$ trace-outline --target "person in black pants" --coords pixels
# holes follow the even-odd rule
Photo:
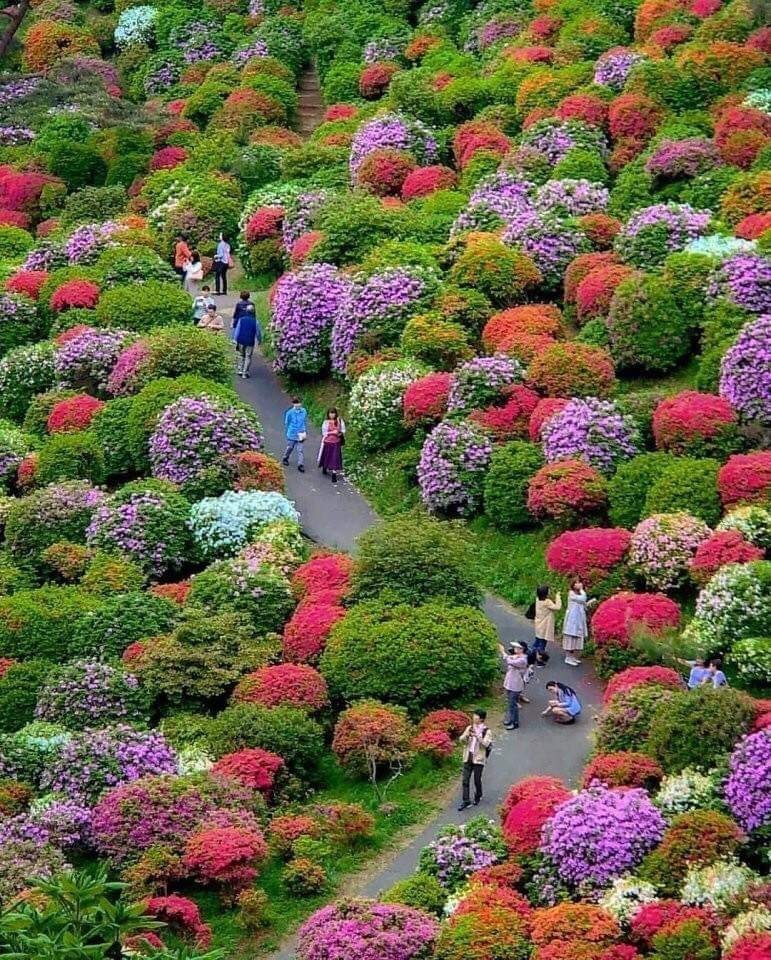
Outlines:
[[[485,723],[487,714],[485,710],[480,708],[474,712],[471,723],[460,736],[460,740],[464,745],[462,783],[462,802],[458,808],[460,812],[471,805],[470,792],[470,784],[473,775],[474,783],[474,796],[473,805],[478,805],[482,798],[482,777],[486,760],[492,744],[492,735]]]
[[[227,295],[227,274],[232,261],[231,247],[222,234],[220,236],[213,262],[215,278],[215,291],[217,295]]]

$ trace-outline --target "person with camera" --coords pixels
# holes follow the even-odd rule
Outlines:
[[[474,807],[480,804],[483,795],[482,786],[482,778],[486,762],[490,754],[493,740],[491,732],[485,723],[487,714],[483,708],[477,708],[472,717],[472,722],[468,725],[459,738],[463,745],[462,801],[458,808],[460,812],[471,806],[470,787],[472,776],[474,781]]]

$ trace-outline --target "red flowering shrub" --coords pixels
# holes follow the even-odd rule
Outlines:
[[[341,713],[335,726],[332,744],[332,750],[343,767],[368,773],[373,780],[378,767],[404,760],[410,753],[410,726],[405,709],[385,705],[376,701],[361,701]]]
[[[771,491],[771,451],[757,451],[747,454],[738,454],[730,457],[718,473],[718,489],[724,506],[728,507],[738,503],[760,502],[768,498]]]
[[[151,170],[171,169],[185,162],[188,157],[188,151],[181,147],[167,146],[156,151],[151,158],[149,166]]]
[[[245,231],[245,239],[248,244],[267,239],[275,239],[280,237],[284,218],[284,208],[277,206],[264,206],[254,211],[246,222]]]
[[[150,588],[150,592],[155,595],[169,600],[181,606],[185,603],[186,599],[191,587],[191,582],[189,579],[174,583],[159,584]]]
[[[192,835],[187,841],[182,864],[184,869],[202,884],[219,884],[230,898],[251,884],[257,876],[259,865],[268,855],[268,847],[260,831],[245,827],[229,826],[205,828]]]
[[[196,946],[205,950],[210,944],[212,935],[211,928],[202,920],[199,909],[196,903],[190,899],[172,893],[172,895],[153,897],[146,902],[145,909],[151,915],[167,924],[178,935],[186,939],[192,938]]]
[[[717,531],[699,544],[689,566],[691,578],[699,585],[703,587],[716,571],[727,564],[750,563],[763,558],[765,551],[747,542],[738,530]]]
[[[246,675],[238,684],[233,695],[234,701],[255,703],[270,707],[288,705],[310,710],[321,710],[329,704],[327,685],[322,675],[312,667],[303,664],[285,663],[261,668]]]
[[[314,557],[297,568],[292,578],[292,586],[296,595],[301,598],[311,596],[322,590],[339,589],[341,598],[347,591],[353,570],[353,560],[346,554],[325,553]]]
[[[631,666],[612,676],[606,686],[603,696],[603,704],[609,704],[615,696],[640,686],[658,686],[680,691],[684,688],[683,677],[674,669],[661,666]]]
[[[592,635],[596,643],[602,645],[613,644],[627,646],[636,632],[640,631],[656,635],[667,629],[679,627],[681,616],[678,604],[663,594],[653,593],[635,593],[623,591],[603,601],[598,605],[592,616],[591,625]]]
[[[634,915],[631,921],[631,938],[647,947],[651,945],[653,938],[664,928],[671,927],[688,920],[696,920],[705,927],[713,931],[717,928],[717,918],[712,910],[706,907],[687,906],[679,901],[663,899],[653,903],[643,905]]]
[[[583,785],[586,789],[594,781],[599,781],[610,787],[640,787],[650,790],[658,786],[664,776],[664,771],[657,762],[644,754],[630,751],[623,751],[615,753],[595,755],[583,772]]]
[[[428,713],[423,717],[418,726],[418,732],[437,730],[447,733],[451,737],[457,738],[470,723],[470,716],[465,711],[446,708],[442,708]]]
[[[511,48],[504,51],[505,57],[510,60],[521,63],[535,63],[550,64],[554,59],[555,51],[551,48],[539,45],[525,47]]]
[[[771,137],[759,130],[747,130],[737,132],[729,136],[725,143],[720,149],[721,158],[728,164],[747,170],[751,167],[759,155],[767,146],[771,145]]]
[[[8,669],[18,661],[8,658],[0,658],[0,680],[4,676]]]
[[[660,105],[645,95],[636,93],[627,93],[619,96],[611,102],[608,112],[609,129],[613,139],[630,138],[640,141],[644,141],[648,139],[654,134],[664,117],[664,110]]]
[[[399,70],[398,64],[389,62],[377,62],[367,65],[362,71],[359,78],[359,90],[363,98],[372,100],[381,98],[388,88],[393,77]]]
[[[608,167],[612,173],[617,174],[628,164],[641,154],[645,148],[645,142],[633,137],[625,137],[618,140],[613,147],[611,154],[608,160]]]
[[[679,891],[681,883],[692,865],[708,865],[720,859],[731,857],[744,839],[742,831],[730,817],[718,811],[702,809],[688,811],[675,817],[666,831],[658,847],[647,856],[640,868],[642,876],[652,881],[662,892],[674,895]],[[672,924],[667,924],[663,929],[669,928]]]
[[[469,418],[479,425],[486,434],[499,441],[517,438],[525,439],[528,434],[529,419],[538,402],[538,397],[532,390],[518,384],[508,391],[509,397],[501,407],[490,407],[483,410],[474,410]]]
[[[454,744],[449,734],[442,730],[436,729],[429,729],[418,733],[411,741],[411,749],[416,753],[424,755],[435,761],[441,761],[450,758],[454,751]]]
[[[732,136],[740,132],[757,131],[767,137],[771,137],[771,118],[763,111],[749,107],[737,106],[730,106],[721,112],[715,124],[714,137],[715,141],[720,148],[726,146]]]
[[[414,37],[405,49],[405,56],[407,60],[414,62],[419,60],[432,49],[441,43],[440,37],[425,34]]]
[[[296,663],[306,663],[317,660],[323,651],[332,627],[345,616],[345,608],[336,603],[323,602],[314,602],[312,597],[298,607],[284,627],[283,638],[283,655],[286,660]]]
[[[25,229],[30,228],[30,217],[24,212],[5,209],[0,209],[0,226],[13,226]]]
[[[653,33],[650,38],[650,42],[668,52],[674,47],[684,42],[690,38],[693,32],[693,27],[689,24],[672,24],[660,28]]]
[[[23,294],[36,301],[37,300],[42,286],[48,280],[49,274],[45,271],[21,270],[14,274],[6,281],[5,288],[8,293]]]
[[[520,883],[524,875],[523,869],[513,860],[506,861],[475,871],[470,877],[471,881],[487,887],[498,886],[513,889]]]
[[[634,274],[634,269],[627,265],[617,264],[611,264],[593,270],[579,282],[576,292],[576,303],[578,318],[581,323],[598,316],[607,316],[614,293],[620,283]]]
[[[571,525],[602,509],[607,501],[607,482],[598,471],[579,460],[563,460],[543,466],[531,479],[528,488],[527,507],[536,518],[544,520],[553,520],[566,525]]]
[[[457,127],[453,140],[453,148],[456,164],[462,171],[477,152],[482,150],[498,154],[502,156],[507,152],[511,144],[508,137],[494,124],[488,121],[480,120],[471,120]]]
[[[545,776],[531,776],[523,779],[511,787],[501,807],[501,818],[503,835],[513,855],[524,855],[534,852],[540,844],[542,826],[553,814],[557,807],[572,796],[570,792],[559,779]]]
[[[324,122],[331,122],[352,119],[358,115],[358,108],[351,104],[339,103],[330,105],[325,112],[323,119]]]
[[[767,54],[771,54],[771,26],[762,26],[749,35],[746,41],[746,45],[751,48],[758,50]]]
[[[534,910],[531,919],[531,937],[536,946],[544,946],[559,941],[569,944],[576,941],[608,946],[616,939],[620,937],[621,930],[614,918],[600,907],[588,904],[566,902],[553,907]]]
[[[48,184],[61,183],[57,179],[49,175],[31,171],[20,172],[10,166],[0,165],[0,207],[7,210],[23,212],[33,217],[39,215],[39,202],[43,188]]]
[[[652,427],[657,447],[675,454],[693,456],[719,455],[726,446],[735,448],[737,440],[737,416],[730,404],[723,397],[694,391],[684,391],[660,401],[653,412]]]
[[[549,568],[569,578],[578,577],[590,585],[602,580],[617,566],[623,562],[631,540],[631,533],[623,528],[597,528],[593,527],[575,531],[566,531],[551,541],[546,552],[546,560]]]
[[[401,197],[405,201],[427,196],[438,190],[451,189],[457,185],[457,176],[451,168],[441,165],[433,165],[425,167],[417,167],[408,174],[402,186]]]
[[[22,459],[17,468],[16,477],[16,481],[19,488],[23,490],[31,488],[34,484],[36,480],[39,463],[39,456],[37,452],[31,452]]]
[[[282,149],[292,148],[301,146],[303,142],[301,137],[296,133],[284,127],[278,126],[265,126],[257,129],[250,137],[249,142],[254,145],[262,145],[273,146]]]
[[[48,433],[56,433],[83,430],[87,429],[96,414],[105,406],[104,402],[86,394],[78,394],[72,397],[57,402],[51,409],[47,422]]]
[[[482,334],[482,344],[489,353],[507,352],[513,339],[517,334],[546,335],[551,340],[562,335],[562,317],[558,308],[550,304],[529,304],[500,311],[492,315],[485,325]]]
[[[617,384],[612,359],[608,352],[602,348],[576,342],[553,344],[536,356],[528,371],[529,382],[537,389],[546,395],[563,397],[588,396],[604,397],[609,395]]]
[[[284,815],[275,817],[271,820],[269,830],[269,839],[271,847],[280,855],[286,857],[292,852],[292,846],[296,840],[302,837],[309,837],[317,840],[322,834],[322,826],[315,818],[305,815]]]
[[[453,912],[453,916],[461,916],[478,912],[486,907],[501,907],[511,911],[522,919],[526,919],[532,914],[533,909],[526,898],[521,894],[505,886],[498,884],[491,885],[478,883],[477,875],[473,875],[475,882],[471,888],[462,898]]]
[[[57,288],[52,295],[50,301],[51,309],[58,313],[73,308],[94,309],[99,299],[100,289],[97,284],[87,280],[76,279],[64,283]]]
[[[290,252],[290,260],[293,267],[296,267],[303,263],[310,255],[316,246],[323,240],[325,235],[322,231],[312,230],[304,233],[293,242]]]
[[[233,90],[227,97],[211,122],[218,128],[229,131],[237,138],[246,138],[255,128],[265,124],[280,124],[286,121],[286,106],[278,99],[266,93],[242,86]]]
[[[573,304],[576,300],[576,294],[578,286],[582,280],[596,269],[620,263],[618,256],[612,250],[580,254],[572,260],[566,269],[563,282],[564,298],[565,303]]]
[[[140,641],[135,641],[126,648],[121,656],[121,660],[124,665],[128,667],[136,667],[141,661],[143,655],[147,648],[147,643]]]
[[[756,933],[748,933],[737,939],[729,949],[723,954],[724,960],[768,960],[771,956],[771,932],[758,932]]]
[[[236,455],[234,459],[237,475],[234,485],[235,490],[255,490],[284,492],[284,477],[282,468],[278,461],[266,454],[258,451],[246,451]]]
[[[407,152],[390,148],[382,148],[371,151],[360,164],[356,175],[357,185],[380,197],[396,196],[400,194],[404,183],[407,177],[416,167],[416,163],[413,157]]]
[[[546,398],[540,400],[530,417],[529,424],[529,438],[533,443],[537,443],[541,441],[541,430],[546,421],[563,409],[568,404],[569,400],[562,398]]]
[[[354,846],[373,835],[375,826],[375,818],[359,804],[335,802],[315,805],[312,811],[323,819],[325,827],[325,832],[329,833],[334,841],[349,846]]]
[[[272,790],[277,776],[284,766],[284,760],[278,755],[260,748],[245,748],[236,752],[224,755],[216,762],[212,768],[213,773],[233,779],[246,786],[266,794]]]
[[[765,232],[771,229],[771,212],[751,214],[743,219],[734,227],[734,232],[737,237],[748,240],[754,240],[758,238]]]
[[[453,378],[451,374],[442,372],[435,372],[427,375],[411,383],[407,388],[402,398],[403,410],[403,418],[406,425],[411,428],[420,425],[429,425],[441,419],[446,414],[449,393]]]
[[[502,907],[481,905],[476,911],[460,916],[455,914],[442,926],[432,955],[437,960],[495,960],[499,957],[519,957],[527,955],[528,949],[526,923],[513,911]]]
[[[558,105],[554,114],[561,120],[580,120],[601,128],[605,127],[608,117],[608,106],[600,97],[588,94],[572,94],[565,97]]]
[[[620,230],[622,225],[620,220],[607,214],[601,213],[589,213],[578,218],[578,223],[581,230],[594,247],[602,251],[608,251],[613,245],[614,238]]]
[[[766,60],[762,53],[739,43],[722,40],[716,40],[709,43],[688,45],[675,54],[674,61],[676,67],[694,78],[697,83],[708,83],[711,90],[727,90],[738,87],[753,71],[763,66]]]

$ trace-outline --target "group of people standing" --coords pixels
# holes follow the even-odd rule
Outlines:
[[[180,278],[183,288],[194,298],[209,287],[201,287],[204,276],[204,266],[199,251],[189,247],[186,237],[179,235],[176,239],[174,254],[174,269]],[[212,263],[215,280],[215,289],[216,295],[227,295],[227,275],[229,270],[233,265],[231,246],[221,233],[215,252]]]

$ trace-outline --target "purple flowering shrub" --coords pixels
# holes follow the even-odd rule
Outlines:
[[[527,223],[510,225],[503,234],[504,242],[518,248],[532,259],[541,273],[544,288],[557,289],[562,282],[565,271],[570,263],[579,255],[590,251],[590,243],[575,222],[559,219],[550,213],[530,219]]]
[[[736,306],[753,313],[765,313],[771,303],[771,259],[753,254],[739,254],[723,261],[710,278],[708,292],[711,298],[724,298]]]
[[[524,223],[538,215],[530,196],[533,185],[515,174],[504,170],[500,170],[483,179],[474,189],[465,208],[456,219],[450,231],[451,236],[470,230],[479,231],[493,231],[502,226],[508,226]]]
[[[498,863],[507,858],[507,847],[500,829],[490,820],[484,817],[476,817],[461,826],[449,825],[442,829],[438,837],[421,851],[419,863],[420,871],[436,877],[449,892],[463,885],[469,875],[481,869]]]
[[[455,371],[448,396],[448,411],[453,414],[468,413],[473,410],[486,407],[496,402],[503,402],[506,388],[522,382],[523,372],[521,364],[516,360],[503,354],[498,354],[488,357],[477,357],[464,363]]]
[[[550,180],[538,189],[535,196],[535,205],[540,213],[563,217],[577,217],[592,213],[602,212],[606,210],[609,200],[609,190],[600,184],[591,182],[585,179],[563,179],[559,180]]]
[[[704,522],[684,512],[671,513],[655,514],[641,521],[634,530],[630,546],[629,559],[630,565],[644,580],[648,587],[659,590],[675,589],[687,580],[689,567],[698,546],[710,536],[710,529]]]
[[[560,121],[555,118],[548,118],[538,121],[527,128],[520,137],[520,145],[532,148],[542,155],[554,166],[572,150],[577,149],[588,150],[599,154],[604,158],[608,152],[607,140],[603,132],[596,127],[579,120]]]
[[[771,377],[768,372],[771,367],[771,313],[766,313],[745,324],[733,345],[726,353],[722,360],[720,374],[720,394],[727,399],[735,410],[748,420],[756,420],[764,424],[771,424]]]
[[[596,62],[593,82],[599,86],[607,87],[615,91],[622,90],[631,71],[637,64],[641,63],[646,59],[640,54],[622,47],[615,47],[602,54]]]
[[[73,231],[64,243],[63,251],[70,265],[93,263],[108,244],[114,233],[119,230],[119,224],[109,221],[102,224],[89,224],[78,227]]]
[[[327,264],[310,264],[293,273],[286,273],[277,281],[272,295],[270,323],[275,351],[274,368],[283,373],[318,374],[328,368],[331,332],[336,319],[347,304],[351,283],[334,266]]]
[[[95,395],[105,394],[108,388],[108,381],[120,354],[136,336],[126,331],[87,328],[56,347],[55,358],[56,373],[62,386],[80,390]]]
[[[692,137],[680,140],[666,140],[658,144],[646,162],[645,169],[648,174],[661,181],[693,177],[705,172],[721,164],[720,154],[714,141],[701,137]]]
[[[27,812],[5,820],[0,827],[0,849],[9,843],[31,841],[38,845],[51,844],[63,851],[73,850],[84,847],[90,839],[91,811],[82,803],[76,800],[59,798],[50,794],[34,801]]]
[[[550,462],[567,459],[581,459],[604,473],[613,473],[620,463],[633,457],[641,452],[642,441],[633,419],[623,414],[613,402],[590,397],[585,399],[576,398],[547,420],[541,431],[545,458]]]
[[[417,470],[418,481],[423,503],[433,513],[458,514],[462,516],[472,515],[482,504],[484,479],[492,453],[492,445],[487,437],[478,429],[468,422],[455,423],[444,420],[434,428],[424,442]]]
[[[554,864],[560,877],[572,886],[585,892],[609,886],[615,879],[639,865],[646,854],[660,842],[666,828],[665,819],[642,788],[622,788],[610,789],[602,784],[580,791],[577,795],[561,804],[543,827],[541,850]]]
[[[744,829],[748,831],[756,830],[767,825],[771,820],[771,729],[763,729],[742,739],[733,751],[729,763],[729,773],[723,788],[724,795],[732,814]]]
[[[390,148],[410,152],[421,165],[437,163],[439,155],[436,138],[424,124],[417,120],[393,113],[387,113],[376,117],[362,124],[357,130],[352,143],[349,161],[350,172],[353,179],[364,159],[375,149]]]
[[[69,729],[78,730],[97,727],[120,721],[129,722],[146,721],[149,714],[149,698],[141,688],[136,677],[108,664],[95,660],[79,660],[68,664],[39,692],[35,715],[37,719],[61,724]]]
[[[669,254],[682,250],[692,241],[707,234],[712,217],[710,211],[698,211],[687,204],[659,203],[636,211],[622,227],[615,239],[615,250],[627,263],[649,270],[661,265]]]

